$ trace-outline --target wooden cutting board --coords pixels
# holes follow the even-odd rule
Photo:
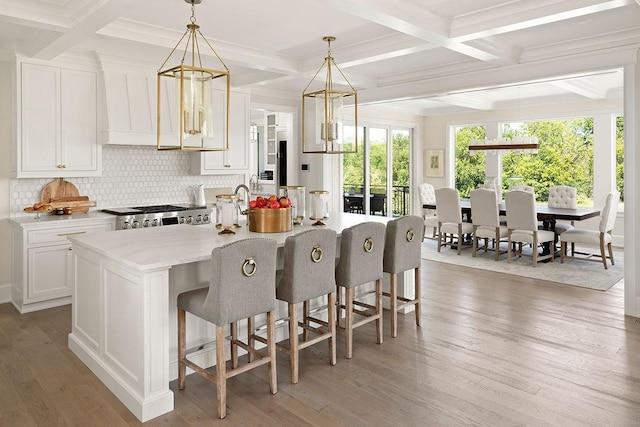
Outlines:
[[[50,204],[53,199],[58,199],[68,197],[79,197],[79,192],[77,188],[73,183],[66,181],[62,178],[58,178],[53,181],[47,184],[43,189],[41,193],[41,202]]]
[[[66,207],[71,208],[72,213],[84,213],[88,212],[89,208],[97,206],[96,201],[90,201],[88,196],[80,196],[76,197],[72,197],[52,198],[49,203],[53,208],[54,210],[60,208],[64,208]]]

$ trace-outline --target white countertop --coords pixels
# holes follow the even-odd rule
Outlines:
[[[39,217],[39,219],[35,213],[27,213],[12,217],[9,218],[9,222],[24,228],[31,227],[48,227],[52,226],[77,224],[80,225],[85,222],[90,221],[102,220],[107,221],[111,220],[115,222],[115,216],[98,211],[90,211],[84,214],[78,213],[70,215],[52,215],[47,212],[42,212]]]
[[[287,237],[312,228],[312,221],[307,219],[302,226],[294,226],[291,232],[277,233],[251,233],[245,223],[241,221],[241,227],[234,229],[235,235],[220,235],[214,224],[200,225],[175,225],[151,228],[100,232],[69,237],[74,247],[83,247],[135,270],[144,271],[167,268],[176,265],[200,261],[209,259],[213,248],[242,239],[257,237],[275,239],[280,247]],[[372,221],[385,223],[390,219],[386,217],[341,213],[325,220],[326,226],[340,233],[343,229],[365,221]]]

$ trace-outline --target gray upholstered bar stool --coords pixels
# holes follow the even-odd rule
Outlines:
[[[336,232],[328,229],[315,229],[305,231],[293,236],[287,237],[284,248],[284,268],[278,271],[277,278],[276,299],[288,302],[289,328],[289,346],[279,343],[276,348],[290,355],[291,380],[294,384],[298,382],[299,362],[299,351],[323,340],[329,340],[329,357],[331,366],[336,364],[336,310],[335,299],[336,283],[335,279],[336,239]],[[327,321],[311,316],[309,308],[309,300],[323,296],[327,294]],[[303,303],[303,312],[302,321],[298,321],[298,303]],[[303,341],[300,343],[298,328],[304,328]],[[314,337],[309,340],[309,332],[314,333]]]
[[[346,358],[351,358],[353,351],[353,329],[372,321],[376,321],[377,341],[380,345],[383,341],[382,308],[381,298],[382,294],[383,260],[385,237],[385,224],[373,222],[365,222],[343,230],[341,235],[340,254],[336,269],[336,286],[345,288],[345,298],[344,305],[340,305],[340,309],[345,309],[345,324]],[[355,288],[361,285],[375,281],[375,306],[355,300]],[[354,321],[354,313],[364,317],[357,322]],[[338,316],[338,327],[342,328],[340,323],[341,317],[341,312]]]
[[[415,216],[402,216],[387,223],[383,263],[383,271],[390,274],[390,292],[382,294],[390,298],[391,334],[392,338],[397,336],[397,327],[398,311],[410,306],[415,305],[416,326],[420,326],[421,270],[421,245],[424,234],[424,223],[421,217]],[[411,299],[399,296],[397,292],[397,275],[408,270],[414,270],[414,278],[415,282],[414,297]]]
[[[231,377],[264,364],[268,364],[270,392],[274,395],[277,391],[277,382],[275,356],[275,286],[277,246],[275,240],[257,238],[238,241],[213,249],[211,259],[211,278],[209,287],[202,288],[181,293],[177,297],[178,317],[178,345],[179,389],[185,389],[186,366],[217,385],[217,406],[218,416],[223,419],[226,415],[226,380]],[[216,362],[215,375],[187,359],[186,346],[186,311],[216,325]],[[267,350],[266,354],[239,340],[237,336],[237,321],[267,312]],[[232,369],[228,370],[226,366],[224,325],[231,324],[231,339]],[[238,346],[258,358],[238,367],[237,353]]]

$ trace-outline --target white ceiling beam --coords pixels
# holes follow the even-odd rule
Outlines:
[[[46,37],[42,37],[38,40],[25,48],[25,53],[29,56],[45,60],[51,60],[65,51],[73,47],[82,40],[95,34],[97,31],[121,16],[121,15],[134,6],[139,6],[140,2],[146,2],[152,5],[152,0],[138,0],[134,2],[130,0],[104,0],[99,2],[95,2],[72,18],[72,26],[56,36],[47,35]]]
[[[588,15],[629,5],[640,0],[566,0],[562,1],[554,0],[538,0],[534,2],[514,2],[502,5],[498,7],[481,10],[475,13],[456,18],[452,21],[450,37],[454,40],[460,42],[464,42],[534,27]]]
[[[518,64],[497,69],[491,68],[460,73],[417,81],[408,82],[391,86],[380,87],[359,91],[358,101],[362,103],[373,103],[383,101],[395,101],[447,95],[451,94],[502,86],[510,84],[523,84],[523,82],[539,81],[545,77],[557,79],[558,76],[577,75],[610,68],[617,68],[622,64],[637,60],[637,50],[636,46],[630,46],[628,50],[606,51],[591,56],[588,61],[580,55],[544,60],[534,63]]]
[[[223,42],[209,37],[205,35],[208,41],[227,65],[233,63],[259,70],[277,73],[288,74],[299,73],[298,64],[289,57],[273,52],[256,49]],[[173,49],[182,35],[181,32],[158,27],[141,22],[120,18],[96,32],[102,36],[137,42]]]
[[[606,91],[593,85],[589,85],[586,81],[565,81],[558,80],[549,83],[558,88],[583,96],[583,97],[596,100],[601,99],[606,99],[607,95]]]
[[[486,99],[482,100],[476,93],[469,93],[467,94],[457,94],[447,95],[435,98],[436,99],[441,102],[449,105],[458,106],[476,110],[490,110],[494,108],[493,103]]]
[[[449,37],[450,27],[450,22],[437,15],[431,13],[424,7],[412,2],[390,2],[383,0],[317,0],[343,11],[363,19],[367,20],[428,42],[435,46],[441,46],[482,61],[504,61],[505,57],[495,51],[490,52],[453,40]]]
[[[332,47],[332,55],[340,67],[344,69],[374,62],[391,59],[432,49],[434,46],[421,40],[402,34],[395,33],[384,37],[359,43],[355,46],[341,47],[338,48]],[[298,66],[302,70],[312,70],[315,72],[324,59],[324,55],[315,53],[300,61]]]

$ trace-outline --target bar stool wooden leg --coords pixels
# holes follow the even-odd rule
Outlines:
[[[223,326],[216,326],[216,375],[217,401],[217,409],[218,417],[222,419],[226,417],[226,369],[225,344],[225,335]]]
[[[271,311],[267,313],[267,324],[268,356],[269,360],[268,365],[270,390],[271,394],[277,394],[277,381],[276,358],[276,349],[275,326],[275,311]]]
[[[186,366],[185,360],[186,356],[186,313],[184,310],[178,309],[177,318],[178,316],[178,356],[179,378],[179,390],[185,390]]]
[[[415,284],[415,288],[414,293],[416,301],[415,307],[416,325],[421,327],[421,267],[417,267],[415,270],[414,280]]]
[[[231,354],[232,366],[234,369],[238,367],[238,351],[236,343],[238,338],[237,333],[238,328],[237,327],[237,322],[232,322],[230,325],[231,341],[230,346],[231,350]]]
[[[390,304],[391,326],[391,337],[397,337],[397,322],[398,318],[397,309],[397,274],[390,274]]]
[[[354,315],[353,310],[354,292],[354,288],[345,288],[345,330],[346,352],[346,358],[348,359],[352,358],[353,346],[353,331]]]
[[[309,301],[308,300],[303,302],[303,316],[302,321],[304,324],[308,324],[308,320],[310,313],[309,305]],[[306,341],[309,339],[309,332],[307,328],[303,328],[303,341],[307,342]]]
[[[379,344],[383,343],[382,307],[382,279],[378,279],[376,282],[376,310],[377,316],[376,323],[377,339],[377,343]]]
[[[295,304],[289,303],[288,302],[289,325],[289,346],[290,368],[292,383],[298,383],[299,351],[298,321],[297,316],[297,309]]]
[[[336,294],[331,292],[328,296],[328,327],[331,334],[331,338],[329,340],[329,347],[330,363],[333,367],[336,363],[336,358],[337,360],[336,351]]]
[[[253,337],[255,330],[255,326],[254,317],[252,316],[247,319],[247,333],[248,335],[247,342],[250,347],[255,348],[255,341]],[[248,352],[248,360],[249,362],[253,362],[255,360],[255,356],[252,352]]]
[[[342,323],[342,294],[341,290],[339,286],[337,286],[336,289],[336,304],[337,308],[336,319],[336,324],[338,328],[340,328]]]

